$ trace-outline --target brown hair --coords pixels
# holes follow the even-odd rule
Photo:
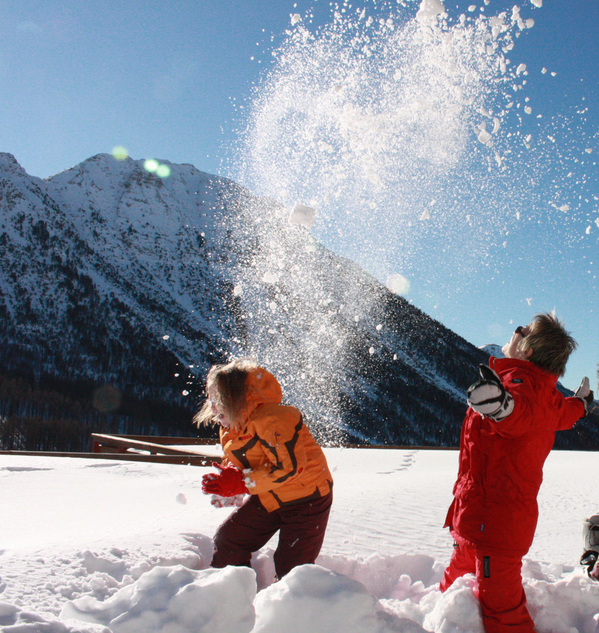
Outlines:
[[[210,370],[207,376],[206,387],[206,393],[213,391],[219,408],[223,410],[232,428],[239,428],[243,422],[242,413],[245,402],[247,377],[251,370],[259,366],[253,359],[244,358],[234,360],[228,364],[214,365]],[[217,423],[214,417],[210,400],[208,398],[192,420],[197,426]]]
[[[550,313],[542,313],[536,315],[530,326],[530,331],[520,344],[521,351],[532,350],[528,360],[548,372],[559,377],[564,375],[567,362],[571,353],[576,349],[577,343],[566,330],[563,323]]]

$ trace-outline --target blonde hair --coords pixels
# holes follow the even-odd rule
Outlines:
[[[239,429],[243,422],[243,410],[246,400],[246,381],[249,373],[259,365],[252,359],[244,358],[234,360],[227,364],[215,365],[211,368],[207,376],[206,387],[206,393],[213,392],[218,406],[225,414],[231,428]],[[198,426],[216,424],[211,402],[207,399],[191,421]]]
[[[523,340],[520,345],[521,351],[532,350],[528,360],[551,374],[561,377],[565,374],[566,365],[570,355],[577,347],[576,341],[566,330],[563,323],[557,319],[555,315],[548,313],[542,313],[536,315],[530,326],[530,332]]]

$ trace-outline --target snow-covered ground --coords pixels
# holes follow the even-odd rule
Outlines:
[[[56,457],[0,456],[0,630],[4,633],[68,633],[307,633],[482,632],[479,610],[471,591],[472,577],[464,578],[442,596],[437,585],[451,552],[451,537],[442,527],[457,469],[457,450],[325,449],[335,480],[335,499],[325,543],[317,565],[298,568],[273,585],[272,542],[254,560],[254,570],[243,568],[210,569],[211,536],[230,510],[213,508],[199,486],[206,468]],[[596,485],[597,455],[593,453],[553,452],[548,459],[539,500],[541,513],[536,539],[524,565],[525,588],[539,633],[599,633],[599,584],[589,580],[577,564],[582,550],[581,521],[599,510],[599,493]]]

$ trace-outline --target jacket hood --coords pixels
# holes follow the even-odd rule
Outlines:
[[[282,390],[280,385],[276,378],[268,371],[260,367],[256,367],[250,371],[246,380],[246,403],[243,411],[244,419],[247,420],[259,405],[268,403],[275,404],[280,404],[282,401]]]

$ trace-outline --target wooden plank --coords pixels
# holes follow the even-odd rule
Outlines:
[[[173,447],[178,444],[183,446],[212,445],[218,443],[216,439],[204,438],[185,438],[165,436],[111,435],[93,433],[92,438],[95,452],[87,453],[65,452],[0,450],[0,455],[16,455],[68,457],[91,459],[103,459],[190,465],[199,466],[208,466],[215,462],[222,462],[222,457]],[[333,446],[329,448],[380,449],[395,450],[460,450],[456,447],[350,444],[339,446]]]
[[[93,446],[93,452],[104,454],[111,453],[110,449],[117,449],[117,452],[122,453],[124,449],[129,451],[133,449],[150,453],[151,454],[160,454],[182,456],[202,456],[217,462],[223,461],[221,457],[195,451],[187,451],[182,449],[171,447],[155,442],[144,441],[133,439],[129,437],[98,434],[92,434]]]
[[[120,453],[89,453],[38,451],[8,451],[0,450],[0,455],[58,457],[65,457],[91,459],[119,460],[145,462],[176,464],[199,466],[210,466],[213,461],[220,461],[212,456],[208,456],[196,454],[190,454],[178,456],[172,455],[149,455],[130,452]]]
[[[123,435],[92,433],[91,438],[97,437],[108,438],[128,439],[140,441],[146,441],[163,445],[212,445],[219,444],[219,437],[209,438],[181,437],[173,436],[161,436],[139,435]]]
[[[106,438],[106,445],[108,445],[108,438],[114,439],[114,446],[131,446],[130,442],[123,442],[123,440],[143,441],[158,445],[214,445],[219,443],[218,438],[199,438],[163,436],[121,435],[113,435],[97,434],[93,433],[91,438]],[[430,450],[459,450],[459,447],[429,446],[399,445],[386,445],[354,444],[332,445],[328,446],[325,444],[322,448],[360,448],[367,449]]]

